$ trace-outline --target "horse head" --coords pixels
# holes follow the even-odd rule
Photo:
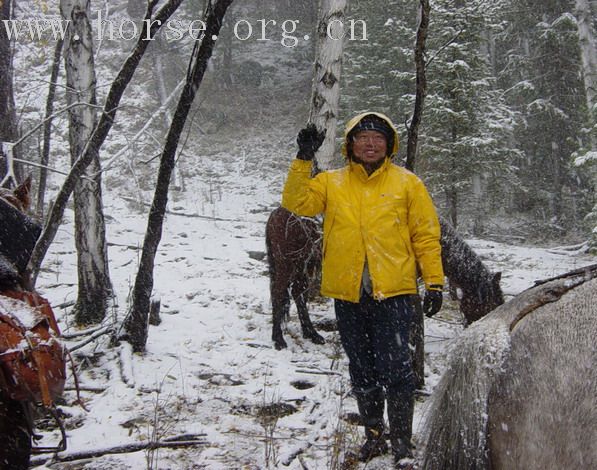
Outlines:
[[[28,178],[13,190],[0,187],[0,219],[2,223],[2,230],[0,230],[0,278],[0,285],[9,285],[15,283],[15,272],[19,277],[19,283],[23,285],[27,284],[27,265],[42,229],[40,225],[26,214],[31,202],[31,177]]]
[[[501,272],[495,273],[490,273],[468,289],[462,289],[462,297],[460,300],[460,309],[464,316],[467,325],[481,318],[505,302],[500,284],[501,276]]]
[[[30,174],[24,181],[13,190],[4,188],[0,188],[0,197],[21,212],[25,213],[29,210],[31,203],[31,189],[32,179]]]

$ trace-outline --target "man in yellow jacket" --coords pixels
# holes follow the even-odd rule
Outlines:
[[[444,276],[442,271],[439,222],[431,199],[424,185],[416,175],[391,163],[391,157],[398,151],[398,135],[390,119],[381,113],[368,112],[356,116],[347,123],[342,151],[347,158],[347,165],[337,170],[323,172],[311,178],[312,160],[324,137],[312,124],[301,130],[297,139],[300,151],[291,166],[283,193],[282,206],[298,215],[309,216],[324,213],[322,277],[322,294],[335,299],[335,309],[341,341],[348,357],[351,380],[367,438],[360,452],[360,459],[365,461],[389,451],[384,436],[384,403],[387,399],[391,446],[397,468],[408,468],[412,455],[411,444],[414,401],[414,380],[409,345],[409,334],[413,317],[412,294],[417,293],[417,266],[425,284],[424,312],[430,317],[441,309]]]

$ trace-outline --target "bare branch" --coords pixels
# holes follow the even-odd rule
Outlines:
[[[433,61],[437,57],[442,53],[445,48],[446,48],[456,40],[464,31],[464,29],[459,30],[454,36],[438,49],[434,55],[427,61],[427,66],[429,66]]]
[[[111,158],[106,162],[105,162],[103,167],[102,172],[106,172],[110,169],[112,164],[126,152],[130,147],[132,142],[137,141],[141,135],[145,132],[154,120],[158,116],[166,111],[169,104],[177,94],[184,84],[184,80],[182,80],[176,87],[167,99],[157,111],[152,115],[141,129],[134,135],[130,141]],[[159,157],[159,154],[154,157],[155,158]]]

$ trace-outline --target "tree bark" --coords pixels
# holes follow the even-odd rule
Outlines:
[[[223,47],[222,62],[221,72],[223,79],[222,79],[225,86],[229,87],[233,85],[233,63],[232,59],[233,43],[233,36],[231,32],[233,26],[236,22],[234,17],[229,16],[224,27],[227,32],[221,40],[222,44],[220,47]]]
[[[347,5],[347,0],[321,0],[320,7],[320,19],[317,30],[318,40],[317,56],[315,61],[310,114],[309,121],[315,124],[318,130],[326,130],[325,140],[316,154],[317,167],[321,170],[327,170],[331,165],[334,155],[340,92],[340,79],[342,64],[342,56],[344,40],[339,38],[344,34],[342,25],[345,25],[345,12]]]
[[[166,72],[163,60],[163,55],[167,53],[167,45],[162,35],[158,33],[155,38],[152,50],[150,52],[153,64],[152,71],[156,93],[160,107],[164,105],[167,101],[170,93],[168,92],[165,77]],[[170,127],[172,120],[172,113],[167,107],[164,111],[163,116],[164,128],[167,129]]]
[[[418,146],[418,138],[426,94],[427,83],[426,76],[425,48],[428,31],[430,10],[429,0],[420,0],[419,21],[416,37],[414,56],[416,75],[415,103],[412,117],[408,130],[406,168],[414,173]],[[424,317],[420,296],[416,295],[412,297],[415,305],[413,327],[411,331],[411,340],[414,346],[412,357],[416,388],[421,390],[424,386]]]
[[[454,187],[446,187],[445,190],[446,198],[448,205],[449,221],[455,229],[457,227],[458,219],[457,207],[458,201],[458,190]]]
[[[80,325],[99,323],[105,317],[108,300],[112,290],[109,272],[105,234],[105,222],[102,205],[101,184],[101,170],[98,149],[93,154],[89,165],[75,184],[74,192],[75,232],[75,242],[77,251],[78,295],[74,308],[76,323]],[[71,162],[75,163],[92,134],[96,124],[96,82],[91,24],[89,20],[90,0],[61,0],[60,5],[61,14],[65,21],[70,20],[65,39],[66,46],[64,55],[67,87],[66,96],[68,106],[78,102],[87,103],[91,106],[75,106],[69,112],[69,137]]]
[[[47,167],[49,162],[50,144],[51,142],[52,118],[57,81],[60,65],[61,55],[63,44],[63,40],[59,39],[55,47],[54,55],[46,105],[43,133],[43,144],[42,153],[40,161],[41,166],[40,171],[36,207],[37,216],[43,220],[44,208],[44,202],[47,179]]]
[[[29,268],[35,280],[47,251],[57,232],[67,203],[76,183],[101,147],[112,127],[121,98],[137,67],[149,43],[146,39],[148,33],[152,37],[176,10],[183,0],[169,0],[156,14],[151,24],[149,33],[146,28],[148,23],[144,22],[136,44],[132,51],[129,55],[111,86],[99,120],[85,148],[72,166],[70,171],[57,195],[42,233],[35,247],[29,264]],[[149,0],[145,17],[150,19],[158,0]]]
[[[177,146],[189,112],[197,91],[201,83],[215,44],[215,38],[219,33],[225,12],[233,0],[220,0],[213,3],[208,1],[204,21],[206,25],[205,35],[201,42],[196,42],[189,64],[189,72],[177,106],[161,157],[153,202],[150,210],[140,263],[132,293],[132,304],[124,325],[124,333],[123,338],[131,344],[135,352],[143,352],[146,347],[151,294],[153,289],[153,276],[155,256],[161,239],[164,217],[168,200],[168,191],[171,175],[174,168]]]
[[[483,175],[476,173],[471,177],[472,183],[473,207],[472,206],[473,220],[473,234],[477,237],[483,236],[484,232],[484,221],[486,220],[487,212],[485,205],[486,199],[484,196],[486,193],[484,187],[485,184]]]
[[[18,139],[18,134],[16,112],[13,85],[12,50],[10,41],[4,28],[0,26],[0,142],[14,142]],[[3,25],[2,21],[10,19],[11,15],[12,0],[4,0],[0,2],[0,25]],[[7,159],[0,148],[0,181],[6,175]],[[14,153],[12,157],[19,158],[18,154]],[[12,151],[17,152],[16,147]]]
[[[414,55],[415,66],[416,70],[416,84],[414,109],[411,121],[408,130],[407,155],[405,167],[409,170],[414,172],[418,143],[418,137],[426,93],[427,84],[426,75],[425,50],[429,24],[430,7],[429,0],[420,0],[419,25],[417,31]]]
[[[152,42],[152,46],[149,51],[152,62],[151,70],[153,75],[153,79],[160,108],[168,101],[169,95],[164,77],[165,71],[165,67],[163,61],[163,55],[167,53],[167,45],[162,35],[158,32],[155,36]],[[145,11],[144,0],[128,0],[127,5],[127,13],[135,22],[143,19]],[[164,128],[167,129],[170,127],[172,116],[169,109],[165,109],[163,114]]]
[[[588,0],[576,0],[576,12],[578,28],[579,44],[581,55],[584,84],[588,109],[591,111],[597,103],[597,49],[592,22],[593,18],[591,12],[591,8]]]

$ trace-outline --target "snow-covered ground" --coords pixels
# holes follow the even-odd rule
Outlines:
[[[269,212],[278,202],[284,172],[272,170],[271,149],[258,152],[258,141],[245,143],[252,151],[212,155],[201,164],[202,171],[187,178],[185,193],[172,192],[164,233],[156,261],[154,294],[162,300],[162,324],[150,327],[146,354],[130,356],[126,347],[109,347],[107,335],[74,352],[87,411],[75,404],[75,392],[67,391],[63,409],[68,432],[68,453],[186,434],[202,434],[206,444],[192,448],[145,451],[97,457],[67,468],[83,469],[260,469],[264,468],[315,469],[341,468],[336,461],[345,449],[354,450],[362,438],[362,430],[345,417],[357,411],[349,392],[347,365],[336,332],[322,332],[328,343],[319,346],[303,340],[293,306],[287,334],[288,350],[277,351],[272,348],[267,265],[252,252],[264,252],[264,226]],[[130,192],[105,191],[110,265],[117,301],[114,314],[121,318],[127,308],[128,294],[133,284],[145,228],[147,206],[129,201]],[[513,246],[486,240],[471,240],[472,247],[482,256],[489,267],[503,272],[503,289],[510,296],[532,285],[533,281],[596,262],[596,258],[547,248]],[[76,299],[76,275],[71,213],[67,212],[65,222],[46,260],[37,288],[56,306]],[[462,330],[457,305],[446,298],[445,307],[436,319],[426,320],[427,392],[437,383],[451,339]],[[334,318],[331,301],[310,306],[315,323]],[[56,309],[64,333],[74,333],[68,307]],[[425,395],[416,402],[415,431],[425,410]],[[379,457],[366,468],[387,468],[390,457]],[[44,445],[57,440],[57,432],[44,432]],[[274,162],[279,168],[288,165],[291,155]],[[83,338],[73,338],[68,344],[73,347]]]

